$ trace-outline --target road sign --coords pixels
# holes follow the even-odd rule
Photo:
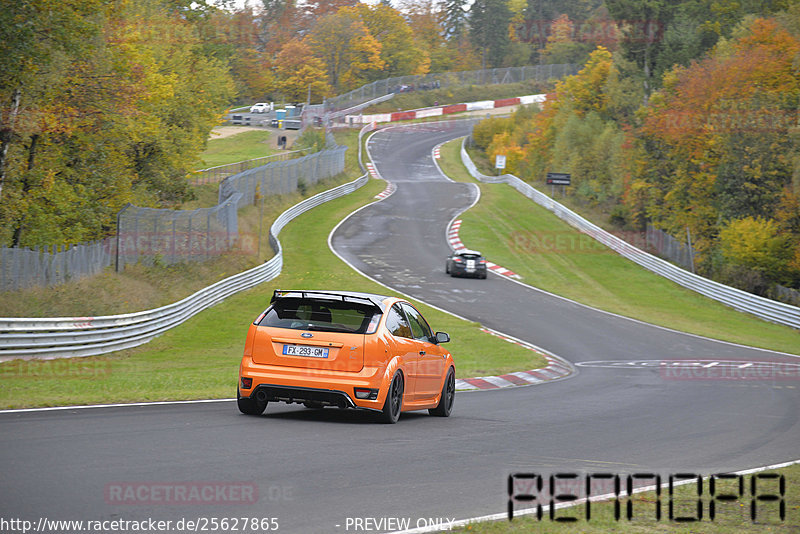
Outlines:
[[[556,173],[548,172],[546,178],[546,183],[549,185],[563,185],[567,186],[571,185],[571,174],[565,173]]]
[[[498,155],[500,154],[496,155],[496,163],[495,165],[496,169],[505,169],[506,163],[506,156],[504,155]]]

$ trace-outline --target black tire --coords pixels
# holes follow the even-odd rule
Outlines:
[[[450,274],[450,272],[449,263],[446,263],[446,267],[445,270],[446,274]]]
[[[397,371],[393,378],[388,392],[386,398],[381,415],[381,419],[384,423],[391,424],[395,424],[398,420],[401,412],[404,389],[404,380],[401,372]]]
[[[455,378],[452,366],[448,371],[442,390],[442,392],[439,403],[436,408],[429,409],[429,414],[440,417],[449,417],[453,408],[455,393]]]
[[[237,406],[241,413],[248,415],[261,415],[267,407],[268,402],[264,401],[260,402],[256,399],[248,397],[242,397],[239,392],[237,387]]]

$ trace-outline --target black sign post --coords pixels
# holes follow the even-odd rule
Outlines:
[[[563,173],[556,173],[548,172],[546,178],[546,183],[550,185],[560,185],[567,186],[571,185],[571,174]]]
[[[551,197],[554,197],[554,190],[556,185],[565,186],[571,186],[571,174],[565,173],[558,173],[548,172],[546,176],[546,183],[551,185]],[[565,191],[562,188],[562,197]]]

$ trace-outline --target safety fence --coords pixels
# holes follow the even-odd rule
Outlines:
[[[190,175],[190,182],[193,185],[202,185],[219,183],[226,178],[244,171],[276,161],[285,161],[299,157],[307,153],[309,149],[301,149],[252,159],[195,171]]]
[[[476,71],[450,72],[420,75],[412,75],[383,79],[366,85],[337,97],[325,100],[324,111],[329,113],[349,108],[384,95],[423,90],[428,90],[458,86],[473,85],[507,84],[533,80],[544,82],[551,79],[558,79],[578,73],[580,65],[574,64],[557,64],[555,65],[541,65],[475,70]]]
[[[98,241],[61,247],[13,248],[0,247],[0,291],[10,291],[27,287],[59,285],[68,281],[98,274],[105,268],[111,265],[114,259],[115,238],[108,238]]]
[[[687,243],[681,241],[648,223],[646,227],[646,244],[660,256],[684,268],[694,272],[694,251],[689,247]]]
[[[241,195],[231,195],[214,207],[191,210],[178,210],[145,208],[128,205],[118,215],[117,231],[115,243],[115,267],[118,271],[123,269],[125,265],[138,263],[167,265],[192,261],[204,261],[228,252],[234,245],[239,237],[238,228],[238,208]]]
[[[506,183],[572,226],[585,233],[624,257],[655,273],[694,291],[741,311],[747,312],[766,320],[794,328],[800,330],[800,308],[761,297],[696,275],[636,247],[592,223],[515,176],[510,174],[495,177],[482,175],[470,158],[462,142],[461,158],[471,175],[482,182],[493,183]]]
[[[274,194],[287,194],[314,184],[323,179],[334,176],[344,171],[345,159],[344,154],[347,148],[343,146],[325,150],[306,156],[283,162],[274,162],[267,165],[244,171],[226,179],[221,183],[219,191],[220,206],[226,200],[238,194],[237,201],[238,208],[254,203],[257,195]]]

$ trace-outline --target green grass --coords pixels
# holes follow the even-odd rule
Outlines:
[[[744,495],[733,502],[717,501],[714,521],[709,518],[710,494],[708,483],[704,480],[703,491],[699,498],[696,483],[677,487],[672,497],[675,517],[695,517],[698,497],[703,505],[703,520],[695,522],[678,522],[669,520],[669,494],[667,488],[662,488],[660,498],[662,515],[660,521],[655,521],[656,492],[642,492],[631,497],[633,508],[633,520],[627,520],[626,507],[628,500],[625,496],[624,484],[620,499],[621,517],[616,520],[613,501],[591,503],[591,517],[586,521],[586,506],[582,505],[556,510],[555,518],[574,517],[576,522],[558,522],[550,519],[546,512],[541,521],[531,516],[517,516],[513,521],[503,520],[492,522],[470,524],[454,531],[481,534],[511,534],[535,532],[554,534],[581,532],[589,534],[615,532],[654,534],[666,532],[681,534],[697,534],[716,533],[723,534],[772,532],[777,533],[800,532],[800,464],[768,472],[785,476],[786,490],[784,497],[786,507],[784,520],[780,518],[777,502],[758,501],[756,523],[752,519],[750,513],[751,500],[749,483],[755,475],[744,475],[746,489]],[[774,480],[758,480],[759,495],[778,493],[778,483]],[[721,481],[717,494],[737,494],[737,488],[729,481]],[[526,509],[525,504],[517,504],[516,509]]]
[[[208,168],[271,155],[282,151],[277,148],[276,131],[266,129],[262,130],[245,131],[229,137],[209,140],[207,148],[201,155],[202,162],[198,168]]]
[[[481,201],[462,216],[461,239],[467,247],[482,251],[489,259],[521,275],[524,282],[559,295],[611,312],[667,327],[717,339],[791,353],[800,354],[800,332],[761,320],[718,303],[652,273],[627,260],[571,227],[509,186],[498,184],[481,184]],[[462,164],[459,155],[461,140],[455,140],[442,147],[441,166],[454,180],[473,181]]]

